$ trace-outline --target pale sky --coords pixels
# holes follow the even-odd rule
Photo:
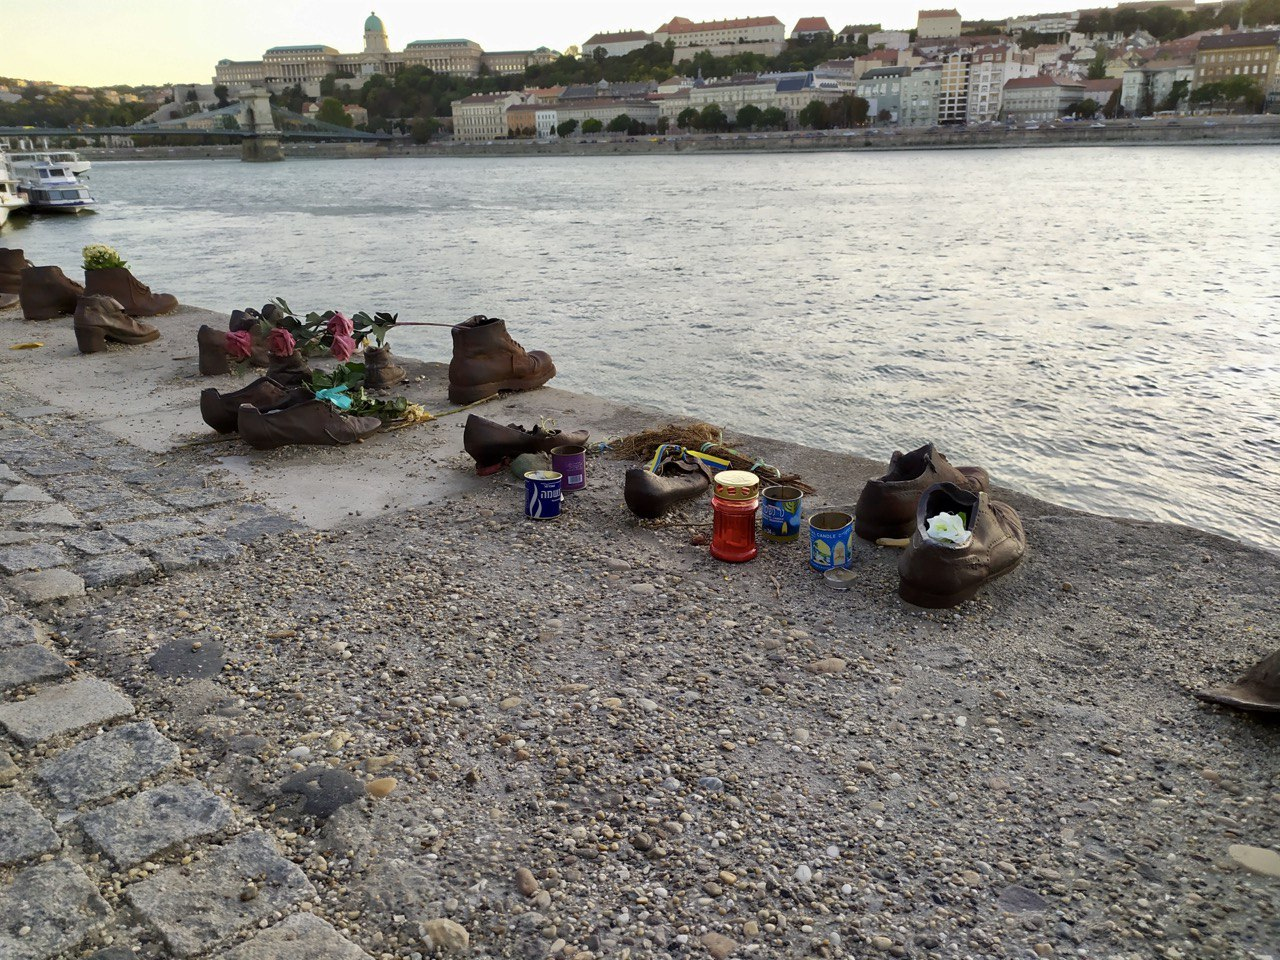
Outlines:
[[[627,0],[607,4],[577,0],[538,4],[495,0],[482,4],[431,4],[415,0],[65,0],[4,0],[0,17],[0,76],[86,85],[210,82],[218,59],[255,60],[270,46],[312,43],[328,44],[344,53],[361,51],[364,20],[372,7],[385,22],[393,51],[415,40],[462,37],[476,41],[486,50],[527,49],[546,46],[559,50],[582,43],[594,33],[630,29],[652,31],[677,14],[693,20],[776,15],[789,32],[801,16],[825,16],[836,31],[847,23],[881,22],[886,28],[913,27],[919,4],[890,0],[837,4],[792,0],[662,0],[657,4]],[[973,0],[956,7],[966,19],[997,18],[1059,8],[1032,0]],[[929,0],[929,9],[945,5]]]

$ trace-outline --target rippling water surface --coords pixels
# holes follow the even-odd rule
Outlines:
[[[6,228],[2,243],[25,247],[34,261],[74,267],[82,244],[100,241],[119,247],[143,280],[188,302],[225,310],[282,295],[296,308],[390,309],[409,319],[455,322],[477,312],[506,318],[516,339],[554,354],[562,387],[655,405],[745,430],[879,458],[932,438],[957,462],[984,463],[997,482],[1090,511],[1183,523],[1280,548],[1280,244],[1280,164],[1273,146],[856,154],[289,162],[263,166],[226,162],[98,163],[91,174],[100,212],[75,219],[38,218]],[[447,361],[448,331],[421,327],[394,336],[397,353]]]

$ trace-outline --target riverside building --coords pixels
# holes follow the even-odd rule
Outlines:
[[[299,84],[307,97],[320,96],[320,83],[328,76],[334,76],[339,87],[359,87],[374,75],[394,76],[408,67],[422,66],[439,73],[470,77],[478,76],[483,68],[494,74],[520,74],[530,66],[552,62],[559,55],[545,46],[535,50],[486,52],[474,41],[463,39],[418,40],[410,43],[401,51],[392,50],[384,23],[376,14],[371,14],[364,23],[364,47],[360,53],[342,53],[330,46],[319,44],[271,47],[259,61],[220,60],[215,68],[214,83],[227,86],[232,96],[251,87],[265,87],[275,94]]]

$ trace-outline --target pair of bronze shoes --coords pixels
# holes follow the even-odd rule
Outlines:
[[[984,585],[1015,570],[1025,555],[1026,537],[1019,517],[1010,505],[989,499],[989,475],[982,467],[955,467],[930,443],[908,453],[894,452],[886,475],[866,483],[855,509],[855,532],[864,539],[910,539],[899,561],[899,595],[907,602],[927,608],[949,608],[972,598]],[[938,518],[945,514],[952,529],[947,533],[941,529],[949,524]]]
[[[498,472],[519,456],[530,453],[551,454],[555,447],[584,445],[590,437],[587,431],[566,432],[559,430],[548,430],[539,425],[526,429],[516,424],[503,425],[473,414],[468,416],[464,429],[463,442],[464,450],[475,460],[477,474],[483,476]]]
[[[207,424],[220,433],[238,432],[245,442],[256,449],[266,450],[294,444],[335,446],[356,443],[381,429],[382,423],[378,418],[343,415],[327,402],[317,399],[304,387],[287,387],[269,377],[262,377],[240,390],[223,394],[213,388],[202,391],[200,399],[201,414]]]

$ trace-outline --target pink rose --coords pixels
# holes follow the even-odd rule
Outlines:
[[[295,339],[291,333],[283,328],[277,327],[272,330],[268,337],[268,349],[271,354],[280,357],[288,357],[294,355],[296,344]]]
[[[356,344],[353,338],[347,335],[335,334],[330,351],[332,356],[341,362],[345,362],[350,359],[356,350]]]
[[[250,359],[252,352],[252,339],[250,331],[235,331],[226,333],[225,348],[230,356],[238,360]]]
[[[328,323],[327,328],[327,332],[335,338],[340,337],[351,338],[354,331],[354,325],[352,320],[339,312],[335,312],[333,316]]]

